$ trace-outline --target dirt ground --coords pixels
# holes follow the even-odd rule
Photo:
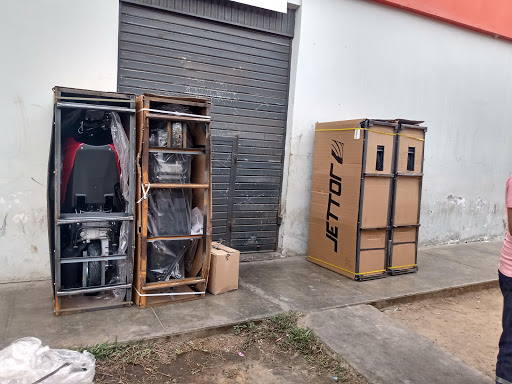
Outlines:
[[[340,359],[327,352],[308,331],[288,326],[268,327],[268,321],[257,325],[244,325],[237,327],[230,333],[182,342],[161,340],[152,342],[133,344],[126,347],[98,346],[92,351],[97,357],[96,375],[95,382],[99,384],[146,383],[244,384],[291,383],[305,384],[314,383],[323,384],[340,382],[352,384],[367,384],[366,380]]]
[[[495,378],[495,367],[498,350],[498,343],[501,332],[502,297],[498,287],[464,294],[448,298],[439,298],[427,299],[407,304],[398,305],[383,309],[385,313],[402,322],[412,329],[491,377]]]

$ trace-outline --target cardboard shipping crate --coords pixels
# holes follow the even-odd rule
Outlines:
[[[211,248],[210,272],[209,276],[207,290],[211,293],[215,295],[238,289],[239,266],[240,252],[236,250],[223,245],[219,243],[213,242]]]
[[[391,221],[392,228],[387,268],[390,274],[399,274],[417,271],[417,258],[418,238],[420,223],[420,212],[423,172],[425,135],[427,128],[419,125],[418,122],[400,121],[396,137],[396,145],[397,151],[395,165],[394,190]]]
[[[393,174],[395,135],[398,124],[392,121],[384,121],[360,119],[328,123],[320,123],[316,125],[309,235],[308,260],[351,278],[358,280],[386,276],[387,246],[389,238],[390,209]]]
[[[421,186],[396,181],[397,177],[396,169],[398,148],[398,132],[403,120],[380,120],[359,119],[353,120],[316,124],[309,231],[308,260],[336,272],[357,280],[363,280],[387,276],[389,251],[392,246],[393,226],[393,214],[398,218],[402,209],[408,209],[406,199],[402,198],[395,199],[394,191],[396,186],[406,188],[406,195],[413,191],[421,192]],[[401,253],[409,254],[410,246],[408,242],[399,244],[396,251],[396,262],[402,261]],[[398,201],[397,209],[393,210],[394,202]],[[405,121],[411,125],[418,122]],[[418,148],[418,154],[423,152]]]

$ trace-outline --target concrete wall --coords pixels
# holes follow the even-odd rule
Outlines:
[[[427,134],[420,240],[422,244],[435,244],[486,239],[504,235],[504,190],[506,181],[512,170],[512,137],[510,125],[512,120],[512,44],[421,16],[362,0],[303,0],[297,18],[287,136],[283,198],[283,222],[280,235],[280,245],[285,252],[305,254],[307,250],[312,154],[315,122],[365,117],[374,118],[405,118],[425,120],[429,130]]]
[[[111,91],[115,91],[117,84],[118,24],[118,0],[26,0],[5,2],[0,15],[0,50],[2,54],[0,104],[0,114],[2,124],[0,146],[2,169],[0,173],[0,275],[0,282],[42,279],[50,276],[47,236],[46,211],[46,186],[47,164],[52,118],[52,87],[56,85]]]

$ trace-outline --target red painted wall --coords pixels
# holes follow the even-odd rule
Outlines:
[[[371,0],[377,2],[407,10],[441,20],[484,33],[492,35],[497,35],[502,38],[512,40],[512,0]]]

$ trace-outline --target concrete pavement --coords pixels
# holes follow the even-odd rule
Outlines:
[[[106,342],[135,340],[203,331],[264,318],[289,309],[308,313],[321,310],[396,299],[418,294],[430,294],[448,289],[496,281],[499,256],[501,244],[492,242],[422,249],[419,254],[419,273],[411,274],[364,282],[356,282],[306,261],[303,257],[293,257],[277,260],[241,263],[240,268],[240,290],[216,296],[207,295],[206,299],[142,309],[136,307],[122,308],[55,317],[52,310],[51,285],[49,281],[7,284],[0,284],[0,348],[21,337],[36,336],[52,347],[67,347],[86,346]]]
[[[309,328],[332,350],[344,358],[355,370],[366,378],[373,384],[394,384],[398,383],[411,384],[492,384],[493,380],[484,374],[438,346],[431,341],[419,335],[378,310],[374,307],[369,305],[360,305],[355,307],[337,308],[310,313],[302,320],[303,324]]]

